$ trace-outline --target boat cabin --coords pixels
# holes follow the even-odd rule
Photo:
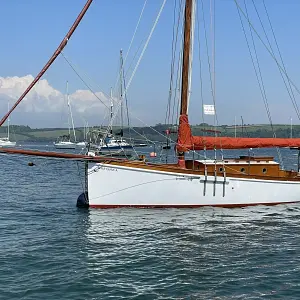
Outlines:
[[[218,176],[223,176],[226,172],[226,176],[235,175],[245,175],[273,177],[293,177],[298,176],[298,172],[293,170],[289,171],[283,170],[280,169],[280,164],[274,161],[274,157],[270,156],[244,156],[244,155],[237,158],[226,158],[223,160],[186,160],[185,164],[187,169],[203,171],[207,170],[208,175],[215,175],[215,169]]]

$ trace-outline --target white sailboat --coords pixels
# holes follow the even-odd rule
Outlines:
[[[16,142],[14,142],[10,141],[10,119],[8,116],[7,123],[7,137],[0,137],[0,147],[14,147],[16,146]],[[8,112],[9,110],[9,102],[8,104]]]
[[[100,156],[93,152],[83,155],[53,152],[53,153],[19,149],[4,149],[0,152],[7,153],[82,160],[85,164],[85,192],[78,198],[78,204],[95,208],[136,207],[173,207],[180,208],[209,206],[232,207],[237,207],[262,204],[267,205],[283,204],[300,202],[300,186],[299,165],[297,171],[281,169],[279,163],[275,162],[273,157],[248,155],[227,159],[223,157],[210,159],[204,155],[204,159],[189,159],[186,154],[188,152],[212,150],[235,149],[266,148],[277,147],[297,147],[300,151],[300,138],[251,138],[194,136],[191,131],[188,116],[188,105],[191,86],[191,72],[195,0],[185,0],[183,51],[182,58],[181,91],[180,111],[178,133],[176,144],[177,161],[173,163],[152,163],[142,159],[119,159]],[[66,36],[45,66],[15,104],[14,108],[17,106],[50,66],[63,49],[91,4],[93,0],[87,0],[86,4]],[[12,110],[0,120],[0,126],[4,123]]]
[[[87,162],[86,178],[87,192],[79,197],[78,204],[85,204],[93,208],[140,207],[160,207],[191,208],[205,206],[236,207],[255,205],[272,205],[284,203],[300,202],[300,177],[298,171],[287,171],[280,169],[280,165],[270,157],[241,156],[235,159],[214,159],[192,160],[185,157],[187,151],[218,149],[235,149],[295,146],[300,147],[300,139],[244,138],[193,136],[190,127],[188,117],[188,109],[189,93],[191,85],[191,73],[195,0],[185,0],[185,12],[182,68],[181,103],[177,143],[176,147],[178,163],[172,164],[153,164],[142,161],[125,161]]]
[[[68,86],[68,80],[66,84],[67,98],[67,104],[69,113],[68,120],[68,128],[69,134],[67,135],[63,135],[59,137],[58,138],[56,142],[54,142],[54,147],[58,149],[76,149],[76,133],[75,131],[73,118],[71,106],[69,97]],[[70,117],[71,119],[72,126],[73,132],[74,142],[71,141],[71,134],[70,121]]]
[[[98,149],[98,153],[101,154],[107,155],[114,156],[118,155],[131,156],[133,151],[133,146],[130,144],[123,138],[122,137],[118,139],[114,137],[110,138],[111,137],[108,137],[104,139],[100,139],[100,143],[99,144],[96,148]]]

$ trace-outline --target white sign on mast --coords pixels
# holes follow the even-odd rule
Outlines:
[[[215,109],[214,105],[203,105],[203,111],[205,115],[215,115]]]

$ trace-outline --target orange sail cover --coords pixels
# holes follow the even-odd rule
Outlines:
[[[181,115],[179,121],[179,125],[177,147],[177,151],[184,152],[190,150],[204,150],[206,147],[206,150],[221,149],[238,149],[261,148],[284,147],[300,147],[300,138],[245,138],[223,137],[194,136],[192,134],[187,115]]]

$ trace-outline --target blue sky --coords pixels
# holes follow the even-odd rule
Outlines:
[[[1,38],[0,77],[5,78],[15,76],[36,75],[60,42],[85,3],[85,0],[4,0],[1,4]],[[65,49],[65,54],[75,64],[82,75],[95,91],[108,94],[111,86],[115,84],[118,70],[119,49],[127,50],[140,13],[145,0],[95,0]],[[246,123],[269,123],[259,91],[235,5],[233,0],[216,0],[216,95],[218,118],[221,124],[232,124],[236,115],[239,120],[242,115]],[[169,88],[174,0],[168,0],[153,36],[128,93],[130,106],[133,113],[148,124],[163,123],[165,114]],[[265,0],[282,54],[290,77],[298,84],[300,76],[299,65],[300,44],[298,40],[300,24],[299,14],[300,10],[300,0]],[[291,115],[297,124],[295,113],[276,66],[259,41],[255,38],[266,88],[272,116],[275,123],[288,123]],[[56,90],[64,94],[67,79],[70,84],[70,94],[86,88],[60,56],[43,78]],[[128,58],[129,63],[142,41],[146,39],[163,0],[148,0],[142,21],[130,54]],[[193,81],[190,111],[191,123],[201,123],[201,111],[198,48],[196,39],[195,44]],[[38,116],[17,108],[14,119],[16,123],[28,124],[37,127],[63,125],[55,121],[55,113],[47,119],[47,110]],[[212,104],[203,38],[201,43],[205,104]],[[255,27],[263,35],[261,28],[252,6],[252,1],[247,0],[251,19]],[[270,38],[272,38],[261,0],[255,0]],[[91,123],[97,123],[103,116],[103,111],[98,113],[86,115],[83,118],[91,118]],[[209,26],[209,0],[203,0],[207,28]],[[0,96],[0,111],[2,115],[5,111],[7,98]],[[143,125],[136,120],[131,120],[135,125]],[[205,121],[212,123],[211,117],[206,117]],[[202,27],[203,21],[201,16],[200,21]],[[203,36],[203,26],[201,32]]]

